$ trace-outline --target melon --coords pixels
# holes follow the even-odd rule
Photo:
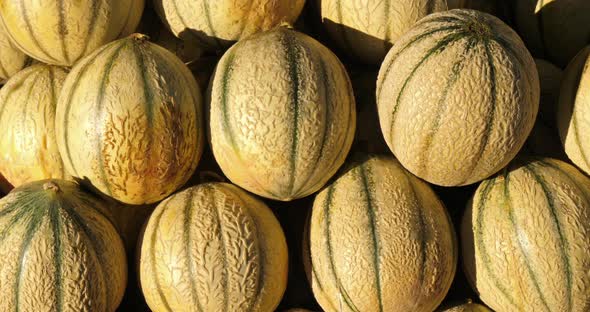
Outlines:
[[[537,119],[529,137],[523,148],[523,151],[532,155],[551,157],[561,159],[566,159],[566,157],[559,137],[557,123],[557,114],[560,88],[563,77],[563,71],[556,66],[542,59],[535,59],[535,61],[539,75],[540,85],[540,104]]]
[[[3,129],[3,133],[0,137],[0,171],[12,185],[18,186],[28,182],[52,178],[61,179],[71,178],[66,171],[60,156],[56,140],[55,125],[55,118],[57,98],[68,73],[64,68],[49,65],[37,64],[23,70],[11,78],[0,91],[0,123]]]
[[[486,307],[482,305],[470,302],[462,304],[460,304],[441,309],[436,310],[442,312],[492,312],[491,310]]]
[[[409,173],[394,158],[386,156],[369,156],[347,167],[340,176],[317,195],[314,201],[309,228],[310,261],[308,267],[312,289],[316,299],[326,312],[416,311],[433,311],[442,301],[451,285],[456,269],[458,251],[453,226],[445,207],[428,185]]]
[[[516,0],[512,3],[515,28],[521,36],[534,56],[546,59],[563,68],[587,44],[590,37],[590,25],[587,20],[590,13],[590,1],[582,0]]]
[[[142,241],[140,259],[140,277],[142,290],[152,311],[249,311],[272,312],[278,305],[287,285],[288,254],[285,236],[278,221],[272,212],[264,203],[235,186],[224,183],[205,183],[185,190],[172,196],[160,203],[148,221]]]
[[[467,206],[462,225],[463,264],[468,278],[486,305],[497,311],[587,311],[590,300],[590,228],[590,179],[572,166],[564,162],[547,158],[534,158],[515,161],[501,173],[481,183]]]
[[[449,5],[449,9],[456,9],[460,8],[467,9],[471,9],[480,11],[494,15],[498,17],[511,25],[512,21],[511,14],[512,16],[510,5],[511,2],[503,0],[448,0]]]
[[[246,38],[256,33],[269,30],[285,22],[291,24],[295,22],[304,7],[305,0],[218,0],[214,1],[204,0],[154,0],[155,9],[164,22],[177,37],[194,42],[211,51],[224,50],[236,41]]]
[[[32,59],[16,47],[10,38],[1,22],[0,24],[0,83],[3,83],[18,72],[27,66],[31,63]]]
[[[0,291],[3,297],[0,303],[0,311],[62,311],[66,312],[93,311],[115,312],[122,299],[127,281],[127,265],[123,244],[109,217],[107,208],[96,198],[82,191],[77,183],[61,180],[42,180],[26,184],[14,190],[0,201],[0,255],[2,262],[0,269]]]
[[[385,0],[368,0],[364,1],[348,0],[315,0],[319,9],[323,25],[329,36],[339,48],[356,60],[370,64],[380,64],[392,46],[397,44],[398,39],[414,25],[420,19],[432,13],[447,10],[447,0]]]
[[[144,7],[144,0],[125,0],[111,1],[103,0],[81,1],[47,0],[43,1],[29,0],[5,0],[0,5],[0,17],[7,31],[19,49],[31,56],[45,63],[64,66],[72,66],[81,58],[91,53],[96,49],[122,35],[128,35],[135,30]]]
[[[278,27],[271,31],[259,34],[240,42],[227,51],[219,62],[211,81],[209,119],[211,145],[215,158],[226,176],[234,183],[247,190],[261,196],[277,200],[287,201],[307,196],[319,190],[341,166],[351,146],[354,137],[356,122],[355,103],[350,81],[345,69],[332,52],[310,37],[286,27]]]
[[[590,64],[590,47],[586,47],[574,58],[565,71],[559,97],[557,120],[559,133],[561,141],[567,155],[572,162],[586,173],[590,173],[590,132],[588,132],[590,125],[590,90],[587,89],[590,85],[590,71],[588,71],[588,64]]]
[[[148,41],[144,35],[136,34],[104,46],[80,61],[71,71],[60,94],[57,108],[56,127],[58,146],[68,172],[73,176],[84,180],[96,190],[123,203],[136,205],[153,203],[161,200],[183,185],[190,178],[198,163],[204,142],[202,104],[200,89],[191,73],[178,57],[167,50]]]
[[[403,36],[388,54],[380,70],[377,85],[377,101],[381,127],[386,141],[398,160],[412,173],[431,183],[443,186],[454,186],[467,185],[483,180],[503,168],[518,152],[524,144],[533,126],[538,110],[540,93],[539,80],[534,61],[517,34],[496,17],[479,11],[459,9],[430,15],[422,20],[411,30]]]

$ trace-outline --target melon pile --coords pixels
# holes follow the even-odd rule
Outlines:
[[[590,2],[583,0],[386,0],[120,0],[46,1],[0,0],[0,288],[0,311],[59,311],[250,312],[297,311],[355,312],[514,311],[590,311],[590,70]]]

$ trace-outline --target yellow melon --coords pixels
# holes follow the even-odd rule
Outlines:
[[[315,298],[326,312],[419,311],[432,311],[440,304],[450,287],[456,270],[457,258],[457,246],[454,230],[449,216],[442,203],[427,184],[410,174],[393,157],[373,156],[345,168],[342,175],[316,196],[309,225],[309,258],[307,268]]]
[[[540,91],[538,74],[533,59],[516,33],[500,20],[492,15],[472,10],[452,10],[447,12],[433,14],[423,19],[411,30],[402,37],[389,53],[380,70],[377,86],[377,101],[381,127],[386,141],[397,158],[410,172],[431,183],[443,186],[457,186],[471,184],[486,178],[503,168],[518,152],[524,144],[533,126],[538,110]]]
[[[590,228],[590,179],[572,166],[564,162],[546,158],[516,160],[502,172],[482,183],[467,206],[462,225],[462,259],[467,276],[485,304],[497,311],[587,311],[590,300]]]
[[[3,83],[22,69],[27,66],[32,62],[32,59],[19,49],[15,45],[10,38],[3,25],[0,21],[0,82]]]
[[[64,68],[41,64],[37,64],[23,70],[10,79],[0,91],[0,123],[3,128],[3,132],[0,136],[0,171],[12,185],[19,186],[27,182],[51,178],[65,179],[71,177],[66,171],[58,150],[55,129],[55,118],[57,98],[68,73]]]
[[[331,38],[344,52],[361,61],[372,64],[380,64],[392,45],[420,19],[431,13],[447,10],[446,0],[396,0],[392,1],[372,0],[361,1],[351,0],[315,0],[319,8],[322,22]]]

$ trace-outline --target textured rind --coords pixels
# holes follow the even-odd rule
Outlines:
[[[0,82],[4,82],[14,75],[29,64],[31,60],[27,55],[17,48],[10,38],[4,27],[0,22]]]
[[[266,31],[278,26],[282,23],[288,23],[292,24],[296,21],[304,6],[306,0],[283,0],[279,1],[267,0],[219,0],[215,1],[201,0],[154,0],[156,10],[162,19],[176,36],[184,40],[189,40],[199,44],[204,48],[211,50],[221,50],[227,48],[236,41],[241,40],[259,32]]]
[[[0,17],[10,36],[21,50],[44,63],[66,66],[72,66],[81,58],[91,53],[97,48],[117,38],[123,34],[132,32],[138,24],[144,5],[144,0],[127,0],[109,1],[105,0],[77,1],[54,0],[48,1],[22,0],[8,0],[0,2]]]
[[[52,178],[63,179],[72,178],[66,172],[58,150],[55,131],[55,115],[58,96],[68,72],[60,67],[41,64],[37,64],[23,70],[10,79],[0,91],[0,123],[3,129],[3,133],[0,137],[0,171],[11,184],[16,187],[28,182]]]
[[[377,101],[381,127],[386,141],[397,158],[409,171],[431,183],[444,186],[455,186],[471,184],[486,178],[503,168],[520,150],[532,128],[537,114],[540,91],[538,77],[533,59],[516,33],[494,16],[472,10],[452,10],[447,12],[433,14],[423,19],[399,40],[386,57],[380,70],[377,85]]]
[[[590,92],[588,88],[590,87],[590,72],[588,69],[590,65],[590,47],[586,47],[578,53],[568,66],[564,74],[559,97],[559,102],[557,116],[558,129],[562,144],[568,157],[572,162],[586,173],[590,173],[590,133],[588,129],[590,125]]]
[[[16,189],[0,201],[0,254],[2,261],[0,268],[0,290],[3,295],[0,305],[0,311],[41,311],[88,312],[101,311],[114,312],[122,300],[127,280],[127,266],[123,244],[110,220],[107,210],[99,200],[81,191],[76,183],[59,180],[45,180],[28,184]],[[51,189],[45,190],[43,185],[50,181],[61,189],[57,193]]]
[[[453,228],[445,208],[428,185],[410,174],[393,157],[373,156],[357,164],[348,167],[338,179],[317,195],[313,206],[309,235],[311,262],[308,266],[313,293],[325,312],[359,311],[433,311],[441,302],[449,289],[456,270],[457,258],[457,245]]]
[[[64,83],[57,108],[56,127],[59,148],[67,170],[70,174],[86,181],[101,192],[127,204],[150,204],[163,199],[181,186],[190,178],[200,159],[204,142],[202,102],[200,89],[187,67],[172,53],[147,41],[138,34],[114,42],[103,47],[82,60],[74,67]]]
[[[232,182],[249,191],[268,198],[286,201],[307,196],[319,190],[342,164],[352,144],[356,125],[355,103],[350,81],[343,66],[333,53],[312,38],[285,27],[278,28],[241,41],[227,51],[220,61],[211,80],[209,100],[210,139],[214,156],[224,173]]]
[[[142,290],[151,309],[155,311],[273,311],[278,305],[286,288],[288,264],[288,255],[286,241],[280,225],[269,208],[265,204],[233,185],[222,183],[209,183],[196,186],[174,195],[160,204],[149,219],[142,241],[139,267]]]
[[[586,0],[539,0],[535,1],[525,0],[515,0],[513,4],[513,12],[515,28],[521,36],[534,56],[547,59],[564,68],[570,61],[588,42],[590,35],[590,25],[586,17],[590,14],[590,2]]]
[[[496,311],[588,311],[590,299],[590,243],[588,239],[590,232],[590,179],[572,166],[563,162],[547,158],[537,158],[513,163],[508,169],[497,176],[483,182],[468,205],[462,223],[463,264],[468,278],[486,305]]]
[[[452,307],[444,309],[440,309],[436,311],[440,312],[492,312],[491,310],[484,306],[479,304],[471,303],[465,303],[467,304],[462,304]]]
[[[540,104],[536,122],[522,151],[531,155],[550,157],[563,160],[567,159],[564,152],[559,136],[557,121],[557,115],[561,82],[563,79],[563,71],[554,65],[542,59],[535,59],[540,82]]]
[[[422,18],[432,13],[447,10],[447,4],[445,0],[415,0],[411,1],[401,0],[369,0],[365,1],[347,0],[315,0],[319,8],[322,22],[331,38],[347,53],[361,61],[372,64],[379,64],[386,55],[392,45],[396,44],[397,40],[417,22]]]

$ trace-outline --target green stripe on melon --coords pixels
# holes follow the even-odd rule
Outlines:
[[[588,209],[590,205],[590,180],[572,166],[557,160],[539,158],[518,161],[508,167],[503,173],[483,182],[469,204],[462,223],[463,255],[465,270],[470,281],[486,304],[496,311],[515,310],[554,311],[558,310],[582,311],[587,309],[588,297],[587,286],[590,279],[586,273],[586,264],[590,256],[588,252],[590,243],[578,240],[590,233]]]
[[[456,238],[450,219],[441,202],[427,185],[410,174],[393,158],[382,156],[367,157],[345,169],[342,175],[317,195],[310,218],[308,243],[310,260],[306,264],[312,289],[317,300],[325,311],[432,311],[439,305],[449,288],[455,273],[457,258]]]
[[[402,37],[389,53],[381,67],[377,84],[377,99],[381,128],[389,147],[404,166],[411,172],[431,183],[446,186],[467,185],[481,180],[498,171],[512,159],[523,145],[533,126],[538,109],[539,89],[538,75],[532,58],[516,34],[498,19],[488,14],[470,10],[453,10],[446,12],[433,14],[419,21],[416,26]]]
[[[115,311],[122,299],[127,279],[127,268],[123,244],[109,218],[108,213],[102,202],[81,191],[77,184],[59,180],[44,180],[27,184],[16,189],[0,201],[0,254],[3,258],[3,264],[0,268],[0,289],[5,296],[0,305],[1,311],[40,311],[48,308],[54,311]]]

